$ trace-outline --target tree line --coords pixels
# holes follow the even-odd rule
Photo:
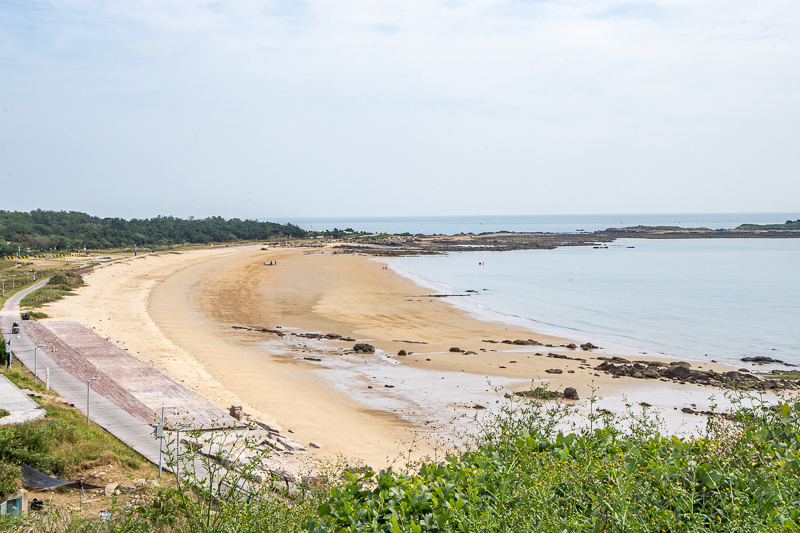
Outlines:
[[[76,251],[84,246],[91,249],[181,244],[185,243],[230,242],[241,240],[262,240],[278,236],[301,238],[306,236],[306,231],[295,225],[234,218],[210,217],[202,219],[183,219],[170,216],[160,216],[148,219],[101,218],[78,212],[36,210],[27,212],[0,211],[0,255],[16,254],[18,246],[22,252]]]

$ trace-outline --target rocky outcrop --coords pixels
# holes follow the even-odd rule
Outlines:
[[[375,347],[367,343],[356,343],[352,348],[355,353],[375,353]]]
[[[522,340],[524,339],[511,340],[505,339],[507,340],[500,341],[504,344],[519,345],[527,345],[540,346],[543,344],[533,339]]]
[[[564,389],[563,395],[564,399],[575,400],[579,400],[579,396],[576,389],[572,387],[568,387]]]
[[[572,387],[565,388],[563,392],[549,390],[545,387],[539,387],[526,391],[515,392],[514,395],[518,397],[542,400],[562,399],[575,400],[579,400],[579,396],[576,389]]]
[[[783,389],[798,389],[798,383],[785,379],[762,379],[750,373],[733,371],[719,373],[712,370],[692,370],[685,364],[672,364],[665,368],[658,363],[645,364],[640,362],[632,364],[615,364],[607,360],[598,365],[594,370],[603,371],[615,377],[629,377],[639,379],[652,379],[671,380],[683,383],[688,383],[732,389],[756,389],[760,390]]]
[[[766,356],[757,356],[755,357],[745,357],[740,360],[744,362],[749,362],[761,364],[781,364],[785,363],[781,360],[776,359]]]

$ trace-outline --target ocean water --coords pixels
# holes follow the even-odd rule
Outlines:
[[[607,249],[584,247],[502,252],[461,252],[440,256],[390,258],[391,268],[431,288],[445,292],[479,291],[474,296],[447,300],[474,313],[526,326],[536,331],[563,335],[578,341],[586,341],[627,354],[663,354],[684,359],[724,361],[742,367],[751,365],[740,362],[741,357],[763,355],[800,365],[800,239],[728,239],[666,240],[624,239],[610,244]]]
[[[612,227],[623,227],[639,225],[657,226],[662,225],[684,227],[706,227],[710,229],[730,229],[744,223],[766,224],[779,223],[800,218],[800,213],[713,213],[709,214],[621,214],[575,215],[442,216],[420,217],[300,218],[282,218],[269,220],[282,223],[293,223],[304,229],[316,231],[351,228],[355,230],[379,233],[446,234],[494,232],[499,231],[528,232],[569,232],[602,230]]]
[[[591,341],[619,354],[662,354],[684,359],[724,361],[744,368],[741,357],[763,355],[800,365],[800,239],[618,240],[605,249],[582,247],[506,252],[461,252],[440,256],[398,258],[389,260],[391,268],[435,290],[450,291],[479,290],[473,297],[447,299],[471,312],[527,326],[536,331]],[[310,230],[345,228],[373,232],[447,234],[511,231],[576,232],[637,225],[665,225],[685,227],[732,228],[744,223],[768,224],[800,219],[800,212],[788,213],[731,213],[410,217],[300,218],[282,220]]]

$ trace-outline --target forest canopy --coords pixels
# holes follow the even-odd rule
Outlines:
[[[76,250],[85,246],[94,249],[134,246],[167,245],[188,243],[227,242],[242,240],[261,240],[277,236],[303,238],[307,233],[296,225],[233,218],[211,217],[203,219],[183,219],[167,216],[145,219],[101,218],[78,212],[34,210],[28,213],[0,210],[0,254],[16,253],[18,245],[23,252],[43,252],[51,250]]]

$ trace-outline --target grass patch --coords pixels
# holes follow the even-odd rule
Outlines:
[[[87,471],[100,466],[113,465],[126,470],[152,469],[151,465],[137,453],[109,433],[95,425],[87,428],[85,415],[76,409],[53,398],[33,398],[47,411],[44,419],[17,425],[0,427],[0,498],[7,496],[17,490],[21,484],[20,466],[23,462],[38,470],[58,477],[74,479]],[[2,373],[19,387],[35,389],[44,392],[42,383],[34,385],[32,374],[23,368]]]
[[[362,532],[411,533],[434,532],[627,532],[798,531],[800,527],[800,402],[769,406],[755,401],[755,407],[740,404],[731,417],[711,417],[704,436],[690,439],[662,436],[658,422],[644,410],[614,417],[592,415],[566,433],[556,429],[570,411],[559,402],[513,401],[500,415],[482,422],[482,431],[466,448],[454,451],[443,461],[420,460],[399,473],[391,469],[329,476],[330,487],[321,492],[285,493],[269,482],[246,498],[222,485],[203,483],[189,473],[176,487],[155,489],[145,504],[119,511],[110,523],[87,522],[79,518],[67,524],[75,531],[108,531],[299,532],[327,533]],[[227,477],[229,487],[247,476],[247,467]],[[209,459],[201,459],[218,474],[220,466]],[[61,531],[66,529],[39,527],[38,531]],[[251,449],[241,454],[262,453]]]
[[[59,300],[66,296],[73,294],[74,289],[82,287],[85,283],[81,275],[70,272],[61,271],[54,274],[45,286],[31,293],[21,300],[21,306],[27,308],[38,308],[42,306]]]
[[[1,408],[0,409],[0,418],[2,418],[11,414],[8,410]]]

